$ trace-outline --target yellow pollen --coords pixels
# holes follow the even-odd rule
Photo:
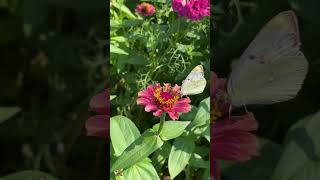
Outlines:
[[[212,101],[210,102],[212,102],[211,105],[210,109],[211,123],[215,123],[213,122],[215,121],[222,116],[222,114],[219,109],[216,103]]]
[[[168,106],[169,106],[171,109],[173,105],[179,98],[180,97],[176,95],[171,98],[166,100],[162,97],[161,96],[162,89],[161,88],[157,88],[156,90],[155,88],[155,91],[154,95],[159,103],[163,105]]]

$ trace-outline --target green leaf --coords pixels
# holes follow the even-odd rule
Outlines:
[[[22,110],[18,107],[0,107],[0,123],[2,123],[9,119],[21,111]]]
[[[46,173],[44,173],[40,171],[34,170],[26,170],[28,171],[23,171],[8,175],[4,177],[3,176],[3,180],[42,180],[40,179],[49,180],[58,180],[58,179]]]
[[[194,120],[195,117],[198,111],[198,108],[194,106],[191,105],[191,110],[190,112],[181,114],[180,116],[183,120],[190,121]]]
[[[206,169],[205,170],[203,174],[202,179],[203,180],[210,180],[210,168]]]
[[[203,138],[204,136],[206,140],[207,139],[208,142],[210,142],[210,125],[208,124],[205,129],[205,130],[202,134]]]
[[[124,169],[134,164],[147,157],[152,153],[163,145],[163,142],[160,137],[155,134],[157,133],[152,130],[153,129],[148,129],[145,133],[136,140],[127,148],[125,150],[112,166],[110,172],[113,172],[117,170]]]
[[[121,54],[128,55],[128,53],[124,51],[124,50],[113,45],[110,45],[110,53]]]
[[[160,150],[158,150],[154,153],[152,157],[152,161],[154,165],[156,170],[159,171],[160,171],[162,167],[166,160],[167,159],[169,158],[169,155],[172,147],[170,143],[167,141],[165,141],[163,145],[158,149]]]
[[[131,120],[126,117],[122,116],[115,116],[110,118],[110,135],[112,143],[115,153],[116,156],[118,156],[133,142],[140,136],[140,133],[138,129]]]
[[[110,101],[111,101],[117,97],[116,95],[110,95]]]
[[[25,0],[27,1],[23,1],[23,7],[22,5],[23,13],[23,28],[25,36],[28,38],[36,31],[40,29],[38,28],[45,24],[47,19],[48,13],[48,7],[46,2],[45,1],[31,0]]]
[[[160,132],[160,136],[162,140],[166,141],[167,140],[173,139],[179,136],[183,133],[185,128],[190,124],[190,121],[165,121],[163,127],[162,131]],[[153,129],[156,131],[158,131],[160,123],[159,123],[155,125],[154,124]]]
[[[260,180],[270,180],[273,172],[280,157],[281,151],[281,146],[278,145],[269,140],[259,138],[259,156],[255,157],[248,161],[244,163],[240,163],[220,161],[220,168],[223,174],[226,179],[238,179],[255,180],[259,179]]]
[[[160,180],[160,179],[155,169],[151,163],[151,160],[148,158],[145,159],[135,164],[126,170],[123,174],[124,178],[127,180],[135,180],[139,179],[144,180]]]
[[[315,23],[320,24],[320,19],[319,21],[320,15],[319,9],[320,3],[320,1],[316,0],[289,0],[289,2],[293,10],[294,9],[298,14],[298,15],[304,18],[313,23]]]
[[[148,63],[148,59],[143,56],[144,55],[137,54],[137,52],[132,51],[127,54],[135,54],[137,55],[130,56],[130,57],[122,55],[123,56],[119,56],[118,60],[118,62],[119,60],[118,65],[126,64],[127,62],[127,64],[140,65],[147,65]]]
[[[195,147],[194,141],[189,138],[184,136],[185,137],[180,137],[174,140],[174,142],[170,153],[168,162],[169,172],[172,179],[174,179],[186,166],[188,164]]]
[[[209,124],[210,122],[210,97],[207,98],[201,101],[197,112],[195,117],[193,121],[192,120],[192,125],[195,126],[200,126],[205,124]]]
[[[190,160],[190,166],[192,166],[198,168],[205,168],[209,169],[210,167],[210,162],[208,161],[203,160],[201,156],[199,154],[193,153]]]
[[[112,3],[113,6],[125,14],[126,14],[126,16],[130,19],[136,19],[136,17],[131,11],[128,7],[123,4],[120,4],[116,2]]]
[[[291,127],[286,137],[284,149],[279,162],[276,168],[272,177],[272,180],[311,180],[319,178],[320,162],[320,130],[320,110],[318,112],[303,119]]]

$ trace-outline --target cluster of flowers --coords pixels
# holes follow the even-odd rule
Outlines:
[[[210,16],[210,4],[209,0],[172,0],[172,7],[175,12],[177,12],[179,16],[184,17],[191,20],[196,21],[200,20],[206,17]],[[147,16],[152,16],[155,12],[156,10],[154,6],[148,3],[143,2],[145,3],[138,4],[135,10],[135,11],[142,16],[146,17]]]

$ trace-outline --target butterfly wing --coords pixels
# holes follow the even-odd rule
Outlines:
[[[204,74],[202,65],[199,65],[194,68],[182,83],[181,91],[182,95],[193,95],[202,93],[205,88],[206,85],[206,81],[204,77]]]
[[[308,70],[308,63],[302,52],[300,50],[300,41],[297,21],[295,14],[291,11],[285,11],[274,17],[258,34],[235,65],[234,65],[228,81],[227,90],[232,104],[238,106],[248,104],[271,104],[288,100],[295,97],[300,89]]]

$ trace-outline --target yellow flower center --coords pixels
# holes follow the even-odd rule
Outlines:
[[[209,119],[211,119],[211,123],[215,123],[213,122],[215,121],[222,116],[222,114],[217,105],[215,102],[211,101],[210,114],[211,118]]]
[[[179,98],[179,96],[178,95],[174,95],[174,97],[171,93],[167,92],[162,92],[162,89],[160,88],[156,88],[155,91],[154,95],[159,104],[160,104],[168,108],[172,108],[174,104]]]

